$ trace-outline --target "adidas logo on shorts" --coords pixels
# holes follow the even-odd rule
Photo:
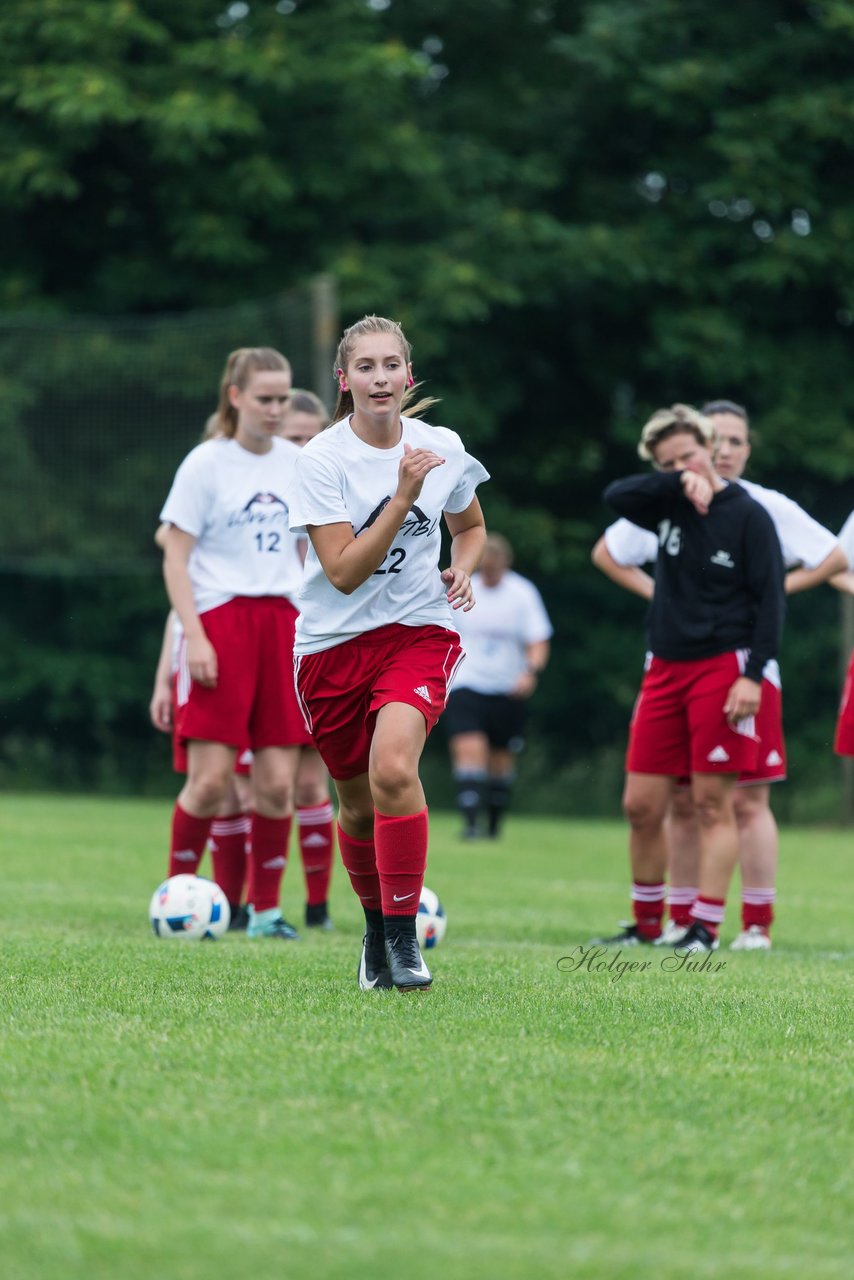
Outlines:
[[[766,758],[766,764],[770,766],[776,766],[782,764],[782,758],[779,752],[773,749]]]
[[[730,758],[729,755],[722,746],[717,746],[707,754],[707,760],[712,763],[721,763],[728,762]]]
[[[427,702],[431,704],[431,699],[429,691],[426,686],[422,685],[415,688],[414,691],[417,694]]]

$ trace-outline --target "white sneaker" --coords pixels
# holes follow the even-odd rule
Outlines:
[[[757,925],[752,925],[737,936],[730,945],[730,950],[736,951],[771,950],[772,946],[771,939],[766,929]]]
[[[678,925],[671,918],[667,923],[659,937],[655,939],[653,945],[658,946],[674,946],[681,942],[688,930],[688,926]]]

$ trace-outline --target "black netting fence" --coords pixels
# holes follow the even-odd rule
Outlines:
[[[4,496],[0,508],[0,570],[32,572],[131,572],[152,567],[152,533],[177,465],[199,439],[206,420],[215,407],[219,378],[228,352],[236,347],[267,345],[281,350],[293,364],[295,384],[313,388],[328,402],[333,390],[331,370],[337,327],[331,283],[323,279],[289,292],[213,310],[144,317],[54,317],[8,314],[0,317],[0,453]]]

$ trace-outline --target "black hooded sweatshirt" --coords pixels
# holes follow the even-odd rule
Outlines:
[[[766,662],[778,656],[785,607],[783,557],[773,521],[767,511],[734,482],[713,497],[707,515],[701,515],[684,496],[679,472],[655,472],[615,481],[606,488],[603,498],[617,513],[643,528],[657,532],[659,541],[654,594],[647,616],[651,652],[666,660],[696,660],[739,649],[750,650],[744,675],[759,683]]]

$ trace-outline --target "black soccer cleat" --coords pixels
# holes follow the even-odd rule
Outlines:
[[[324,902],[319,904],[306,904],[305,911],[305,925],[309,928],[315,928],[330,931],[335,929],[328,910],[328,904]]]
[[[632,947],[642,945],[652,945],[656,940],[639,934],[637,925],[626,922],[621,922],[622,926],[621,932],[611,936],[600,937],[591,939],[587,945],[609,947]]]
[[[432,981],[432,976],[422,957],[412,921],[412,927],[395,931],[390,925],[387,917],[386,924],[385,951],[392,984],[401,992],[430,990]]]
[[[719,940],[700,920],[695,920],[684,935],[679,941],[672,944],[676,952],[690,953],[713,952],[719,948]]]
[[[391,989],[393,985],[386,957],[384,933],[369,930],[364,936],[358,971],[358,983],[361,990]]]
[[[230,909],[231,913],[228,931],[246,931],[249,919],[249,910],[247,905],[243,904],[230,904]]]

